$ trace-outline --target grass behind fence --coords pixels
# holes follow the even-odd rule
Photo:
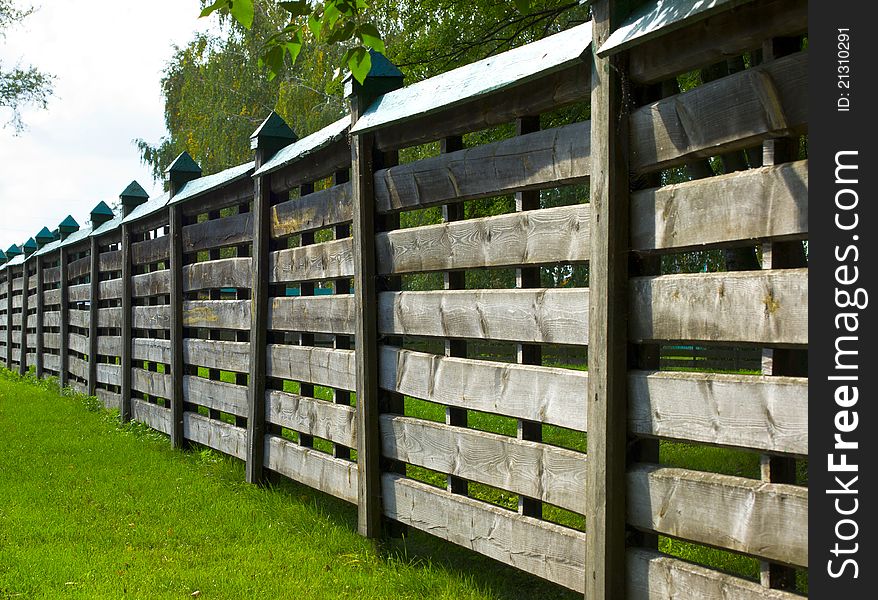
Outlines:
[[[0,459],[0,598],[107,598],[111,597],[170,598],[399,598],[577,598],[575,594],[455,546],[415,532],[379,552],[356,532],[355,507],[288,481],[263,489],[243,483],[243,463],[206,449],[184,452],[171,450],[166,437],[137,424],[118,426],[115,413],[106,413],[95,400],[57,392],[49,382],[23,382],[8,371],[0,373],[0,427],[4,436]]]

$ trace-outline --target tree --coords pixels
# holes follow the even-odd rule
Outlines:
[[[0,62],[0,108],[9,109],[11,115],[4,126],[11,125],[16,134],[24,130],[24,124],[21,118],[21,107],[28,105],[35,105],[45,109],[49,98],[52,93],[52,84],[54,77],[39,70],[35,67],[16,65],[7,71]],[[11,0],[0,0],[0,39],[4,38],[4,32],[7,28],[20,22],[34,11],[33,7],[17,8]]]

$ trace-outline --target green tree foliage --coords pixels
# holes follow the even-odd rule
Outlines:
[[[48,100],[52,93],[53,76],[45,73],[32,66],[26,66],[16,65],[9,70],[0,62],[0,108],[11,113],[4,127],[10,125],[16,133],[22,132],[24,126],[20,111],[23,106],[30,105],[46,108]],[[4,38],[4,33],[7,28],[20,22],[34,11],[32,7],[19,8],[10,0],[0,0],[0,40]]]

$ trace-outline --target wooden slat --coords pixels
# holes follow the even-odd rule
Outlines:
[[[54,333],[45,332],[43,333],[44,343],[45,349],[56,350],[61,348],[60,341],[60,333]]]
[[[586,389],[588,378],[586,372],[556,368],[502,363],[446,357],[382,345],[380,356],[380,384],[383,389],[450,406],[492,413],[586,431]]]
[[[237,342],[183,338],[183,359],[186,364],[241,373],[247,373],[249,369],[250,344],[246,342]]]
[[[60,363],[61,365],[60,355],[54,354],[44,354],[44,368],[53,372],[58,373],[60,370]]]
[[[628,521],[636,527],[684,539],[754,555],[786,564],[808,566],[808,488],[782,484],[775,484],[725,475],[642,464],[630,468],[627,478],[629,488],[627,507]]]
[[[252,232],[252,213],[242,213],[218,219],[211,220],[182,227],[182,235],[183,251],[187,253],[228,246],[239,245],[250,241]]]
[[[681,249],[744,240],[801,238],[808,233],[808,161],[799,161],[636,192],[631,196],[631,247],[636,250]]]
[[[353,250],[351,237],[332,241],[273,252],[269,257],[269,277],[271,283],[309,281],[353,277]]]
[[[656,83],[697,68],[718,63],[732,57],[739,56],[747,51],[760,48],[764,41],[773,37],[787,37],[807,32],[808,13],[806,0],[760,0],[697,23],[673,33],[673,43],[668,43],[668,39],[660,37],[655,40],[637,45],[629,51],[629,75],[633,81],[644,83]]]
[[[746,148],[768,137],[786,135],[793,131],[800,131],[807,122],[808,97],[807,84],[808,67],[807,52],[801,52],[699,86],[685,93],[644,106],[634,111],[630,117],[631,171],[641,173],[677,166],[692,158],[713,156],[725,151]]]
[[[101,388],[97,388],[95,391],[97,396],[101,401],[105,408],[109,410],[115,409],[119,409],[121,400],[121,395],[117,393]]]
[[[207,289],[228,288],[238,288],[245,289],[251,287],[251,258],[228,258],[213,261],[190,264],[183,267],[183,284],[185,292]]]
[[[290,345],[270,344],[267,349],[267,363],[266,374],[270,377],[334,387],[334,388],[352,391],[356,390],[355,369],[355,351]]]
[[[132,361],[146,361],[166,364],[170,364],[170,340],[141,338],[134,338],[132,341]]]
[[[169,399],[171,398],[173,385],[172,377],[168,374],[149,371],[139,368],[132,368],[132,376],[131,385],[132,389],[145,393],[151,396]]]
[[[238,458],[244,460],[246,456],[246,430],[220,421],[209,419],[196,413],[185,412],[183,416],[183,431],[185,438]]]
[[[132,420],[143,423],[169,436],[171,429],[171,418],[170,409],[166,408],[137,399],[132,399]]]
[[[271,192],[278,194],[286,193],[302,184],[316,181],[328,176],[337,171],[350,168],[351,162],[351,152],[348,135],[343,135],[337,140],[324,147],[303,156],[273,171],[270,178],[270,186]]]
[[[97,311],[97,325],[101,328],[120,328],[122,319],[121,307],[115,307],[111,308],[99,308]]]
[[[333,457],[327,454],[295,444],[275,435],[266,435],[264,451],[265,459],[265,467],[296,481],[355,504],[357,503],[358,485],[358,472],[356,463]]]
[[[160,270],[138,275],[132,276],[132,295],[135,297],[142,297],[162,295],[167,295],[170,291],[170,279],[168,270]]]
[[[744,600],[801,600],[803,596],[780,590],[768,589],[758,583],[735,577],[707,568],[652,551],[640,549],[628,549],[626,562],[627,596],[630,600],[662,600],[672,598],[676,600],[700,600],[710,598]]]
[[[316,191],[310,194],[272,206],[270,210],[271,236],[274,238],[312,231],[351,221],[352,215],[352,190],[350,182],[339,185],[333,186],[325,190]]]
[[[634,278],[630,281],[631,318],[629,324],[629,337],[639,342],[649,340],[696,340],[761,343],[775,346],[808,343],[808,285],[807,268],[768,271],[675,275]]]
[[[88,343],[88,337],[84,335],[73,333],[68,334],[68,349],[83,354],[87,354],[89,346]]]
[[[44,283],[49,284],[58,283],[60,280],[60,267],[50,267],[44,268]],[[3,293],[5,293],[5,286],[3,289]]]
[[[90,273],[91,260],[89,256],[85,256],[85,257],[72,261],[68,264],[67,269],[68,281],[71,281]],[[20,285],[17,289],[21,289]]]
[[[21,277],[20,273],[16,276],[14,276],[13,281],[13,292],[17,291],[21,291],[23,286],[23,281]]]
[[[90,284],[86,283],[87,284],[81,284],[69,286],[68,291],[68,302],[84,302],[90,300]]]
[[[132,243],[131,248],[132,263],[136,265],[149,264],[165,261],[169,258],[169,236],[162,236],[157,238],[134,243]]]
[[[60,289],[54,289],[52,290],[46,290],[44,293],[44,301],[46,306],[56,306],[60,304]]]
[[[587,260],[590,246],[589,233],[590,206],[578,205],[525,212],[397,230],[376,235],[376,255],[379,273],[386,274],[552,263],[583,261]]]
[[[381,334],[410,335],[564,344],[587,344],[588,324],[588,289],[529,289],[525,290],[498,290],[414,292],[387,292],[379,294],[378,325]]]
[[[158,306],[136,306],[132,307],[132,327],[136,329],[168,329],[170,325],[170,314],[168,305],[160,305]]]
[[[585,534],[563,527],[528,517],[390,473],[382,475],[382,491],[385,514],[391,518],[543,578],[581,592],[585,579],[584,566]]]
[[[116,251],[112,251],[101,253],[99,259],[99,267],[101,272],[111,272],[120,271],[122,268],[122,255],[121,251],[117,250]]]
[[[506,140],[449,153],[375,172],[375,193],[377,209],[381,212],[391,212],[411,208],[421,208],[454,201],[499,195],[519,191],[579,183],[587,180],[590,174],[590,122],[583,122],[511,138]]]
[[[246,416],[248,404],[247,387],[206,378],[187,375],[183,377],[183,391],[185,402],[201,405],[216,410],[238,416]]]
[[[182,202],[182,210],[185,215],[192,216],[249,202],[253,196],[253,183],[249,176],[252,171],[253,163],[248,163],[233,167],[222,172],[207,176],[188,182],[180,192],[180,196],[174,198],[174,202]]]
[[[23,297],[22,295],[13,295],[12,298],[12,307],[13,309],[22,307]]]
[[[268,390],[265,397],[266,405],[266,421],[284,427],[349,447],[356,447],[356,412],[354,407],[336,404],[327,401],[275,390]]]
[[[395,415],[382,415],[380,419],[383,455],[389,458],[486,484],[547,502],[583,514],[585,510],[585,488],[586,456],[582,453],[506,436]]]
[[[87,361],[71,356],[68,360],[68,368],[70,373],[79,378],[84,379],[88,379],[88,365]]]
[[[691,373],[633,371],[629,375],[629,430],[635,434],[676,439],[805,456],[808,450],[808,382],[803,378]]]
[[[108,356],[120,356],[122,347],[122,336],[99,336],[98,341],[97,350],[99,355]]]
[[[20,313],[16,313],[11,316],[11,322],[13,327],[15,328],[19,328],[20,330],[21,320],[21,315]]]
[[[114,280],[101,281],[99,284],[99,297],[101,300],[120,299],[122,296],[122,283],[121,279],[112,279]]]
[[[96,368],[97,382],[109,385],[119,385],[121,380],[121,370],[120,365],[103,363],[97,363]]]
[[[302,297],[272,297],[269,307],[268,329],[280,331],[295,331],[347,335],[354,334],[355,306],[352,295],[332,295],[328,296]]]
[[[183,326],[187,327],[216,328],[226,329],[249,330],[250,326],[250,300],[206,300],[204,301],[188,301],[183,303]]]

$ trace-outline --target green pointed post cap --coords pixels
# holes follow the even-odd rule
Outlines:
[[[201,177],[202,172],[201,168],[185,150],[173,161],[165,171],[170,185],[170,196],[173,197],[183,186],[187,182]]]
[[[354,94],[364,93],[373,98],[403,87],[404,74],[381,53],[370,48],[371,65],[370,70],[363,84],[359,84],[349,72],[345,79],[345,97],[348,98]]]
[[[22,254],[22,251],[17,245],[13,244],[7,249],[5,253],[8,259],[10,260]]]
[[[4,264],[6,263],[8,259],[5,253],[1,249],[0,252],[0,265]]]
[[[53,242],[61,239],[60,235],[61,236],[59,228],[57,228],[52,231],[53,238]]]
[[[39,248],[41,248],[45,245],[54,241],[54,237],[51,231],[49,231],[47,227],[43,227],[40,231],[35,237],[35,240]]]
[[[276,149],[283,147],[297,141],[298,137],[281,116],[273,110],[269,115],[250,137],[251,145],[252,150],[269,147]]]
[[[69,215],[59,224],[58,229],[63,239],[69,235],[79,230],[80,226],[71,215]]]
[[[100,225],[114,218],[115,215],[110,207],[102,200],[90,213],[91,221],[95,228]]]
[[[24,253],[25,257],[27,257],[34,253],[38,248],[37,244],[34,238],[29,238],[22,246]]]
[[[144,203],[149,199],[149,195],[137,181],[132,181],[121,193],[119,197],[124,207],[125,206],[133,207]]]

